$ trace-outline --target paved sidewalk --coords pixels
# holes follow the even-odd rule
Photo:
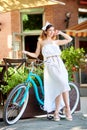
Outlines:
[[[0,130],[87,130],[87,116],[85,116],[81,113],[80,112],[73,114],[73,121],[67,121],[66,119],[62,119],[58,122],[56,122],[52,120],[51,121],[49,120],[45,117],[40,117],[28,119],[19,120],[16,124],[8,126],[5,125],[3,121],[1,122],[0,123]]]

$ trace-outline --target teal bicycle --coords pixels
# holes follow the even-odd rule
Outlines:
[[[34,66],[38,66],[39,64],[39,66],[43,64],[43,60],[42,62],[40,59],[38,64],[37,61],[33,62],[32,61],[30,65],[31,67],[31,72],[30,70],[27,78],[25,82],[16,86],[10,93],[7,99],[4,107],[4,111],[3,114],[4,112],[3,118],[6,124],[11,125],[15,123],[20,119],[24,112],[27,106],[27,105],[29,98],[29,91],[31,87],[31,83],[34,88],[35,93],[36,97],[36,99],[38,102],[40,106],[40,108],[44,110],[44,89],[42,81],[40,77],[40,76],[35,73],[34,72]],[[69,82],[69,84],[71,88],[70,95],[71,113],[73,113],[76,109],[79,102],[79,92],[78,88],[73,82]],[[32,77],[35,77],[39,84],[40,88],[40,89],[38,92],[38,87],[35,81]],[[60,116],[61,118],[65,118],[65,114],[64,116],[62,109],[60,112]],[[47,117],[48,119],[52,119],[52,117],[51,115],[50,117],[48,112]],[[39,95],[39,91],[41,91],[40,93]],[[41,97],[40,95],[41,93]],[[74,95],[74,99],[73,97]]]

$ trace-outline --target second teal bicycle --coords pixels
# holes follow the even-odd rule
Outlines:
[[[24,83],[20,84],[15,87],[14,88],[10,93],[6,101],[6,103],[4,107],[4,111],[3,114],[4,112],[3,118],[6,124],[11,125],[15,123],[20,119],[24,112],[27,106],[27,105],[29,98],[29,91],[31,87],[31,83],[34,88],[35,93],[36,97],[37,100],[40,106],[40,108],[44,110],[43,107],[44,109],[44,89],[42,81],[40,77],[40,76],[33,72],[35,64],[36,66],[41,65],[44,63],[42,62],[41,61],[38,65],[36,61],[31,63],[31,71],[30,71],[26,80]],[[78,88],[73,82],[69,82],[69,84],[71,88],[70,95],[70,99],[71,113],[73,113],[76,109],[79,102],[79,92]],[[34,78],[38,81],[40,88],[40,90],[38,90],[38,87],[35,81],[32,77],[36,77]],[[65,118],[65,116],[62,111],[61,109],[60,114],[60,116],[61,118]],[[39,95],[39,91],[41,91],[40,93]],[[49,119],[51,119],[50,116]],[[74,95],[74,99],[73,97]]]

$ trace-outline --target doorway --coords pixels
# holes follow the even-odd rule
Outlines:
[[[37,46],[38,36],[34,35],[32,36],[25,36],[24,42],[25,40],[25,50],[31,52],[35,52]]]
[[[30,36],[25,36],[24,40],[25,46],[25,50],[31,52],[35,52],[36,50],[38,39],[39,35],[34,35]],[[41,52],[38,58],[40,59],[43,59],[42,56]],[[29,55],[28,57],[30,58]]]
[[[86,40],[84,41],[79,41],[79,45],[81,49],[82,47],[85,51],[85,54],[87,54],[87,41]]]

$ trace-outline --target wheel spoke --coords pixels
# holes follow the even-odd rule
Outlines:
[[[4,120],[6,124],[13,124],[17,122],[21,117],[25,109],[28,102],[28,95],[27,93],[26,99],[21,106],[20,103],[22,101],[24,94],[26,90],[26,86],[22,84],[17,86],[11,91],[11,92],[8,97],[4,108]],[[19,95],[17,95],[18,94],[18,91],[20,91]],[[17,98],[15,98],[16,94],[17,96]],[[14,103],[14,99],[16,99],[15,101]],[[21,92],[20,90],[21,88]]]

